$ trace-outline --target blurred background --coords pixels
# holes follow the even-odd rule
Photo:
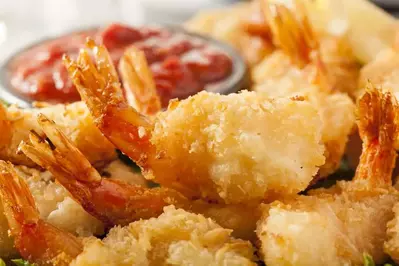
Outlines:
[[[0,62],[16,49],[21,48],[34,41],[45,37],[57,35],[61,33],[90,26],[101,25],[116,21],[123,22],[133,25],[139,25],[147,22],[164,23],[181,23],[193,15],[196,11],[211,8],[221,7],[239,1],[229,0],[192,0],[188,1],[182,0],[0,0]]]
[[[134,26],[148,22],[163,23],[180,23],[186,20],[197,11],[212,8],[222,7],[240,1],[236,0],[122,0],[0,0],[0,62],[5,59],[8,55],[32,42],[39,40],[44,37],[55,36],[62,33],[76,29],[97,25],[102,25],[114,21],[124,22]],[[378,3],[394,13],[399,5],[399,0],[376,0]]]

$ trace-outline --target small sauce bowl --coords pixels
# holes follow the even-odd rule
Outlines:
[[[10,57],[0,68],[0,95],[5,101],[27,107],[34,101],[42,101],[52,103],[64,103],[78,101],[80,98],[61,61],[62,55],[65,53],[75,58],[87,37],[92,37],[99,43],[103,43],[108,49],[115,64],[117,64],[126,47],[133,44],[144,52],[153,74],[162,103],[163,107],[167,106],[170,99],[175,98],[183,99],[202,90],[225,94],[236,92],[247,86],[249,81],[247,67],[241,56],[232,48],[228,45],[202,35],[186,31],[180,27],[167,25],[157,26],[144,26],[135,28],[117,24],[112,24],[105,28],[97,28],[74,32],[55,38],[43,40],[28,47]]]

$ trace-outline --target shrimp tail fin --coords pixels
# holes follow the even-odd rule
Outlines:
[[[97,171],[93,168],[88,160],[84,156],[71,142],[56,125],[43,114],[38,114],[38,122],[44,133],[44,137],[40,137],[35,131],[30,132],[30,144],[23,142],[20,144],[19,149],[40,166],[50,171],[54,176],[79,202],[89,204],[91,195],[89,187],[94,187],[101,181],[101,177]]]
[[[32,195],[26,183],[17,173],[12,164],[4,161],[0,161],[0,193],[3,203],[5,212],[11,231],[15,233],[19,231],[21,224],[27,222],[36,223],[39,219],[39,213],[37,209]]]
[[[161,103],[152,74],[150,70],[146,59],[144,53],[133,46],[131,46],[126,50],[119,63],[118,68],[122,78],[127,101],[132,106],[140,113],[148,115],[153,115],[161,110]]]
[[[311,63],[315,69],[311,82],[318,86],[328,94],[334,88],[331,84],[327,69],[321,57],[319,46],[319,41],[311,26],[308,17],[306,8],[302,0],[293,0],[295,8],[290,8],[283,4],[279,3],[271,3],[270,0],[264,0],[262,3],[262,8],[272,33],[272,38],[275,45],[284,51],[290,58],[293,64],[294,64],[300,68],[302,68]]]
[[[82,243],[76,237],[53,226],[40,219],[40,216],[33,197],[25,181],[20,177],[11,163],[0,161],[0,195],[3,202],[5,214],[10,228],[11,234],[15,240],[15,246],[23,258],[40,265],[52,265],[65,266],[69,264],[83,249]]]
[[[68,72],[82,99],[86,104],[97,126],[104,135],[119,149],[126,154],[139,165],[143,167],[149,159],[154,158],[154,149],[149,140],[150,138],[152,125],[146,117],[142,115],[133,108],[129,106],[123,95],[117,74],[107,50],[104,46],[95,44],[93,40],[88,39],[86,46],[93,53],[96,64],[92,60],[87,49],[82,49],[79,54],[77,61],[73,61],[69,57],[65,55],[63,60]]]
[[[398,128],[397,124],[398,120],[397,114],[399,111],[399,106],[395,97],[389,92],[383,92],[379,89],[375,88],[372,84],[368,84],[365,92],[358,102],[357,113],[358,120],[357,121],[360,136],[363,142],[362,151],[359,164],[356,171],[355,180],[365,179],[374,186],[381,186],[392,185],[392,173],[397,156],[394,144],[398,134]]]
[[[262,8],[266,18],[267,18],[272,32],[273,40],[276,46],[282,49],[286,54],[290,56],[292,61],[301,68],[305,66],[312,61],[312,52],[318,49],[318,41],[313,31],[306,13],[306,9],[300,0],[295,0],[295,10],[298,10],[295,14],[291,9],[284,5],[279,3],[272,3],[268,0],[264,0],[262,3]]]

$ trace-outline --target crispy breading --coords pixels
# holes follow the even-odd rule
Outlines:
[[[264,37],[259,35],[259,28],[263,28],[265,26],[263,21],[260,5],[260,1],[252,1],[252,3],[240,3],[227,8],[212,10],[202,11],[198,13],[183,25],[189,30],[209,35],[219,40],[226,42],[236,48],[243,56],[250,66],[254,66],[273,51],[274,47],[269,36]],[[256,28],[256,34],[251,34],[254,30],[251,29]]]
[[[257,234],[261,242],[261,249],[265,263],[271,265],[362,265],[364,252],[370,254],[376,263],[382,263],[388,258],[383,249],[383,244],[386,238],[386,225],[394,216],[392,208],[399,199],[399,192],[392,187],[392,172],[397,154],[393,146],[398,133],[397,114],[399,110],[399,106],[395,98],[389,93],[384,94],[373,87],[369,87],[366,93],[358,102],[358,126],[363,142],[363,150],[354,180],[349,182],[342,181],[328,189],[318,189],[309,191],[307,196],[298,196],[288,200],[277,201],[265,207],[263,217],[258,223]]]
[[[302,1],[295,1],[298,11],[295,13],[284,5],[270,3],[264,4],[267,12],[274,39],[277,49],[254,68],[252,74],[254,82],[254,90],[265,93],[271,97],[284,96],[284,97],[300,95],[304,96],[318,108],[323,124],[323,142],[325,146],[325,163],[320,169],[318,177],[326,177],[337,169],[344,153],[348,137],[354,126],[355,121],[354,112],[355,106],[348,94],[355,90],[360,67],[354,58],[344,39],[323,34],[322,35],[314,33],[307,19],[306,11],[302,7]]]
[[[88,265],[168,265],[256,265],[253,247],[250,243],[242,240],[235,239],[230,236],[231,230],[224,229],[210,219],[198,214],[190,213],[169,205],[159,217],[135,222],[125,227],[114,227],[104,240],[94,239],[86,243],[84,250],[71,264],[73,266]]]
[[[69,232],[75,235],[85,237],[95,235],[100,235],[104,233],[104,227],[102,223],[90,215],[76,202],[72,198],[65,188],[55,181],[53,176],[47,171],[41,171],[23,166],[16,166],[14,170],[26,181],[35,201],[37,207],[41,218],[53,225],[61,229]],[[129,182],[130,184],[145,185],[145,179],[132,172],[130,168],[124,165],[120,161],[116,160],[109,165],[104,169],[107,178],[122,180]],[[0,257],[7,258],[17,254],[14,248],[14,240],[8,235],[9,228],[6,218],[5,218],[0,198]]]
[[[376,56],[374,60],[364,66],[361,70],[359,80],[357,95],[359,98],[363,92],[366,85],[370,82],[376,86],[384,90],[392,90],[397,94],[399,86],[399,47],[395,49],[394,48],[382,51]]]
[[[80,202],[86,211],[101,220],[109,226],[118,225],[125,225],[139,219],[155,217],[162,213],[163,207],[172,204],[189,211],[202,214],[206,217],[210,217],[222,226],[228,229],[233,229],[233,235],[241,238],[255,240],[254,233],[256,222],[260,216],[259,203],[249,204],[219,204],[202,200],[190,201],[174,190],[163,188],[137,188],[137,177],[141,182],[144,177],[126,173],[126,167],[118,167],[116,171],[111,172],[115,167],[108,167],[102,172],[107,178],[100,178],[98,172],[93,168],[85,157],[76,149],[68,138],[62,134],[55,124],[40,114],[38,119],[45,136],[40,139],[33,132],[30,137],[31,144],[22,143],[19,148],[30,158],[43,168],[48,169],[63,186],[70,192],[72,196]],[[114,182],[115,177],[130,182]],[[113,195],[112,199],[104,200],[109,194]],[[118,164],[111,163],[117,167]]]
[[[332,194],[315,191],[313,196],[300,196],[293,202],[282,203],[278,202],[272,204],[258,223],[258,236],[262,243],[262,250],[266,265],[293,265],[297,266],[314,265],[363,265],[363,252],[371,255],[377,263],[383,263],[387,258],[382,249],[383,244],[386,237],[386,224],[393,218],[392,207],[399,199],[397,191],[381,191],[373,193],[366,193],[362,190],[358,191],[355,190],[338,194]],[[336,189],[341,189],[340,183]]]
[[[87,45],[95,57],[94,62],[89,54],[89,50],[82,49],[76,62],[65,56],[64,62],[82,98],[89,108],[97,126],[112,143],[140,166],[145,177],[167,187],[177,190],[190,199],[203,199],[221,203],[246,203],[259,202],[270,194],[288,195],[298,193],[307,187],[320,166],[324,164],[324,146],[321,142],[322,122],[315,107],[300,97],[288,98],[271,98],[262,93],[244,91],[236,94],[221,95],[203,91],[184,100],[171,102],[167,110],[149,118],[139,113],[133,108],[129,106],[123,96],[115,69],[104,46],[97,46],[93,40],[88,40]]]
[[[320,135],[321,123],[316,111],[308,102],[288,99],[271,99],[264,95],[251,92],[246,92],[224,96],[202,92],[184,101],[173,103],[167,111],[158,114],[150,141],[160,150],[167,151],[167,157],[170,161],[167,172],[154,171],[155,179],[162,184],[175,184],[196,190],[192,193],[214,198],[220,197],[230,203],[248,202],[263,199],[269,190],[284,195],[297,193],[306,188],[324,161]]]
[[[208,218],[210,218],[216,222],[224,228],[233,230],[232,232],[232,236],[238,238],[255,242],[256,240],[256,236],[255,232],[256,228],[256,222],[261,218],[262,212],[259,204],[250,205],[236,204],[238,205],[230,204],[210,204],[199,200],[194,202],[193,202],[191,207],[189,211],[196,213],[201,214]]]
[[[399,214],[399,203],[396,203],[393,208],[394,213],[394,217],[392,220],[388,222],[387,227],[387,238],[384,244],[384,250],[397,264],[399,261],[399,218],[398,220]]]
[[[0,104],[0,159],[10,161],[14,163],[29,166],[34,166],[35,164],[23,154],[17,153],[17,148],[21,141],[28,141],[29,131],[34,130],[40,134],[41,130],[36,117],[41,112],[56,122],[69,137],[82,153],[95,165],[103,165],[115,159],[116,155],[115,148],[101,133],[96,127],[88,110],[83,102],[77,102],[67,105],[62,104],[41,108],[21,109],[15,106],[11,106],[6,108]]]

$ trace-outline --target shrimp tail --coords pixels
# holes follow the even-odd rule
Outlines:
[[[54,176],[71,194],[76,201],[79,202],[86,211],[103,222],[107,228],[116,225],[125,225],[133,221],[143,218],[148,218],[155,217],[161,214],[164,207],[173,204],[180,207],[184,207],[189,205],[188,200],[179,193],[171,189],[159,188],[154,189],[128,184],[121,181],[102,178],[98,172],[91,166],[89,161],[84,156],[71,142],[54,123],[42,114],[38,116],[38,121],[44,133],[44,138],[40,138],[36,133],[32,132],[30,136],[31,144],[21,143],[20,148],[24,153],[40,166],[50,171]]]
[[[312,61],[312,52],[318,49],[319,45],[318,41],[312,29],[303,4],[300,0],[295,0],[296,14],[288,7],[282,4],[272,3],[268,0],[264,0],[262,8],[272,31],[273,41],[277,47],[281,48],[285,53],[289,55],[295,64],[302,68]]]
[[[264,14],[268,21],[272,34],[272,38],[275,45],[284,51],[284,53],[288,55],[293,63],[300,68],[304,68],[308,64],[312,63],[315,69],[311,82],[322,88],[328,93],[332,90],[331,82],[330,82],[326,66],[321,57],[319,41],[311,26],[307,15],[307,11],[302,0],[294,0],[295,8],[289,8],[283,4],[271,3],[270,0],[264,0],[262,3],[262,7]]]
[[[39,214],[35,204],[35,202],[26,183],[20,178],[13,167],[13,165],[4,161],[0,161],[0,194],[3,200],[4,208],[11,230],[14,234],[20,230],[20,226],[23,222],[27,222],[36,223],[39,219]]]
[[[363,179],[368,181],[372,186],[381,186],[392,185],[392,173],[395,163],[397,155],[394,146],[398,131],[397,123],[398,118],[399,106],[395,97],[389,92],[383,92],[379,89],[375,88],[372,84],[368,84],[365,92],[358,102],[357,113],[357,122],[360,136],[363,142],[362,151],[359,164],[356,171],[355,180],[359,180]]]
[[[7,219],[11,233],[15,240],[15,246],[23,258],[40,265],[58,265],[64,266],[68,265],[74,258],[80,254],[83,248],[82,244],[76,237],[53,226],[41,220],[32,195],[25,181],[19,176],[11,163],[0,161],[0,194],[4,207],[4,213]]]
[[[133,46],[132,46],[127,49],[119,62],[118,68],[122,78],[127,102],[139,112],[148,115],[153,115],[161,110],[161,103],[152,74],[150,70],[146,59],[144,53]]]
[[[23,153],[40,166],[50,171],[54,176],[72,195],[88,212],[93,214],[96,208],[93,206],[91,189],[99,185],[101,181],[101,176],[92,166],[88,160],[84,156],[71,142],[58,127],[43,114],[38,114],[38,122],[44,133],[44,137],[40,137],[34,130],[30,134],[30,144],[21,141],[19,148]],[[94,216],[100,216],[96,212]]]
[[[146,117],[142,115],[133,108],[129,106],[123,95],[117,74],[112,62],[109,54],[105,47],[101,45],[97,46],[92,39],[88,39],[86,45],[88,49],[92,51],[96,64],[93,63],[87,49],[82,49],[79,54],[77,61],[72,61],[68,56],[64,55],[63,61],[73,82],[94,119],[97,126],[104,135],[119,149],[126,154],[141,167],[145,166],[147,161],[155,157],[154,152],[154,148],[149,141],[152,125]]]

